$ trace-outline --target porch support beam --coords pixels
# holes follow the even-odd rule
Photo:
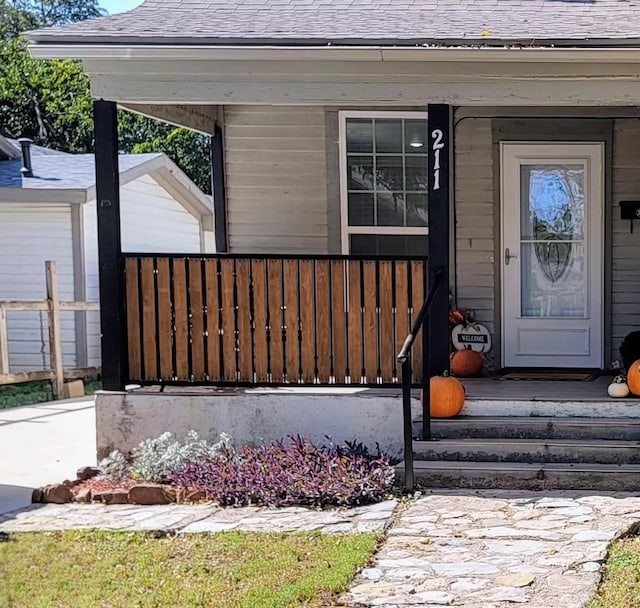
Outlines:
[[[216,252],[221,253],[228,252],[227,210],[226,205],[225,169],[223,132],[219,125],[215,124],[213,135],[211,141],[211,165],[212,189],[214,208],[215,236]]]
[[[429,228],[428,253],[428,284],[432,285],[437,273],[443,273],[442,284],[433,301],[428,319],[427,331],[423,333],[424,365],[423,376],[425,384],[423,394],[428,393],[429,377],[440,374],[449,369],[449,334],[448,319],[449,309],[450,215],[449,209],[450,203],[450,153],[452,142],[451,115],[451,106],[443,104],[429,104],[428,109],[428,131],[429,135],[428,166],[428,206]]]
[[[217,110],[217,106],[199,105],[171,104],[121,104],[120,107],[132,112],[181,127],[185,127],[199,132],[208,136],[210,135],[216,122]]]
[[[113,101],[96,100],[94,104],[95,156],[98,242],[100,309],[101,330],[102,380],[104,390],[124,390],[127,377],[128,362],[127,355],[124,296],[124,274],[122,266],[119,183],[117,106]]]

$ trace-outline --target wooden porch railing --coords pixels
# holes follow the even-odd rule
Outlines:
[[[387,385],[400,383],[400,370],[396,357],[425,298],[426,259],[417,257],[369,258],[348,256],[228,255],[179,255],[125,254],[124,258],[129,381],[145,383],[195,383],[230,384]],[[413,383],[421,382],[421,354],[415,352]]]

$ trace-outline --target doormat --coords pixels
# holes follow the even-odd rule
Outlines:
[[[499,380],[524,380],[553,381],[594,381],[598,376],[592,373],[572,372],[535,372],[512,372],[506,373],[498,377]]]

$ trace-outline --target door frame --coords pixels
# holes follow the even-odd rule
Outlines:
[[[598,307],[593,305],[590,283],[594,275],[600,278],[600,311],[599,318],[600,328],[599,365],[593,369],[604,369],[607,358],[607,343],[608,329],[606,323],[607,295],[607,281],[605,271],[609,242],[606,227],[608,221],[607,212],[607,149],[605,141],[565,141],[548,139],[528,141],[504,140],[499,142],[499,182],[500,186],[499,207],[500,234],[499,249],[496,261],[499,266],[500,296],[500,314],[498,319],[500,326],[500,367],[505,368],[515,368],[506,364],[506,290],[504,254],[506,223],[505,218],[506,204],[505,199],[507,174],[505,167],[507,156],[506,149],[511,148],[511,158],[515,158],[516,162],[530,158],[534,161],[543,158],[551,161],[555,158],[561,161],[574,154],[589,158],[588,167],[590,171],[590,191],[595,196],[600,196],[600,206],[591,208],[597,211],[589,220],[588,233],[592,240],[594,231],[598,234],[601,255],[589,256],[590,266],[587,281],[587,290],[589,294],[589,303],[590,317],[595,318],[594,314]],[[595,160],[597,166],[590,163]]]

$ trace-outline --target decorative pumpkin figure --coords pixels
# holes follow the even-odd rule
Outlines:
[[[470,349],[455,351],[451,358],[451,371],[455,376],[462,377],[472,377],[479,376],[482,374],[484,363],[484,358],[482,354]]]
[[[470,349],[482,353],[486,353],[490,351],[492,346],[491,335],[487,327],[479,323],[466,323],[457,324],[451,331],[451,338],[453,346],[457,350],[463,350]]]
[[[431,416],[438,418],[444,418],[456,416],[460,413],[464,405],[465,397],[464,389],[461,383],[457,379],[450,377],[446,372],[441,376],[435,376],[430,379],[430,408]]]
[[[608,387],[608,395],[613,398],[623,398],[629,396],[629,388],[626,381],[624,376],[619,375],[619,376],[614,377],[611,383]]]
[[[630,391],[632,393],[635,395],[640,396],[640,360],[635,360],[629,367],[627,371],[627,384]]]

